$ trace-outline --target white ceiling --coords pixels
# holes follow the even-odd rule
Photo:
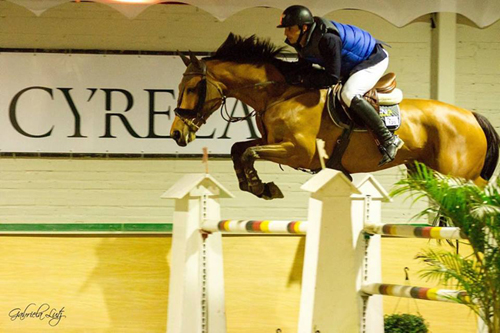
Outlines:
[[[300,4],[307,6],[318,17],[334,11],[344,9],[358,9],[373,13],[385,19],[398,27],[404,26],[422,15],[435,12],[453,12],[463,15],[480,27],[486,27],[500,19],[500,0],[311,0],[307,1],[287,0],[184,0],[183,3],[195,6],[209,13],[221,21],[240,11],[248,8],[261,6],[276,8],[282,10],[291,5]],[[127,17],[133,19],[149,6],[161,3],[167,3],[172,1],[148,0],[94,0],[97,2],[109,5]],[[63,3],[70,2],[75,0],[6,0],[22,6],[32,11],[37,15],[41,15],[45,11]]]

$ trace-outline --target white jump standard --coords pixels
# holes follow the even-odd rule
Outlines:
[[[222,233],[266,235],[279,234],[287,236],[306,235],[306,239],[298,329],[298,333],[383,333],[382,295],[388,295],[440,301],[450,301],[450,297],[467,297],[464,293],[457,291],[389,285],[381,283],[381,234],[405,237],[414,237],[459,239],[463,237],[457,228],[433,228],[381,224],[381,203],[390,199],[381,185],[370,175],[354,175],[352,183],[340,172],[329,169],[324,169],[304,184],[301,188],[310,193],[307,221],[233,220],[221,219],[219,198],[232,197],[231,193],[208,174],[186,175],[161,197],[175,199],[175,205],[167,333],[226,333],[222,248]]]

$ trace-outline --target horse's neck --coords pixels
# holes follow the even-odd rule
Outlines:
[[[283,81],[283,78],[279,72],[271,66],[267,65],[258,66],[250,64],[246,64],[221,62],[213,62],[210,67],[208,63],[210,73],[220,82],[224,85],[224,92],[229,97],[233,97],[239,100],[257,110],[263,110],[272,100],[276,98],[276,89],[272,85],[267,83],[279,81]]]

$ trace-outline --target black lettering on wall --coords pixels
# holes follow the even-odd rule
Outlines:
[[[77,108],[71,95],[70,92],[73,88],[56,88],[62,92],[70,108],[75,119],[74,134],[67,137],[88,137],[81,134],[81,118]]]
[[[52,89],[46,87],[36,86],[32,86],[34,87],[29,87],[22,90],[15,95],[10,104],[9,109],[9,115],[10,121],[15,130],[21,134],[27,137],[36,138],[40,138],[50,136],[54,127],[54,125],[47,133],[38,135],[29,133],[22,129],[18,121],[16,112],[17,110],[17,104],[21,96],[25,93],[31,90],[39,90],[46,91],[50,96],[53,101],[53,94]]]
[[[156,110],[156,93],[166,93],[171,94],[175,101],[174,89],[144,89],[148,92],[149,98],[149,132],[147,138],[170,138],[170,135],[159,135],[155,133],[155,116],[162,114],[168,116],[168,119],[170,119],[170,110],[171,112],[170,105],[167,110]]]
[[[117,137],[112,135],[111,120],[114,117],[120,119],[122,123],[125,127],[129,134],[133,137],[138,138],[142,138],[133,128],[124,114],[120,113],[107,113],[105,117],[105,134],[99,138],[115,138]],[[112,105],[112,99],[113,93],[120,93],[124,95],[127,99],[127,108],[122,112],[128,112],[133,106],[134,102],[132,94],[128,91],[123,89],[111,88],[104,88],[102,89],[105,93],[105,107],[106,111],[111,111]]]
[[[87,102],[91,102],[90,101],[98,90],[97,88],[87,88],[87,91],[88,89],[91,93],[87,101]]]

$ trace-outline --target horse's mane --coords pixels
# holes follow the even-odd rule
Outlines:
[[[258,65],[265,64],[272,64],[284,77],[287,82],[297,85],[297,83],[292,83],[294,76],[288,76],[300,71],[304,75],[312,71],[316,71],[315,67],[302,65],[298,62],[292,62],[281,60],[280,56],[286,57],[284,51],[287,46],[279,47],[271,43],[269,39],[263,39],[259,38],[254,35],[246,38],[230,33],[222,45],[211,56],[203,59],[210,60],[218,60],[242,63],[249,63]]]
[[[276,58],[283,53],[285,47],[279,47],[270,42],[268,39],[261,39],[253,35],[246,38],[230,33],[222,45],[209,57],[206,59],[214,59],[238,62],[257,63],[269,63],[276,64],[282,61]]]

